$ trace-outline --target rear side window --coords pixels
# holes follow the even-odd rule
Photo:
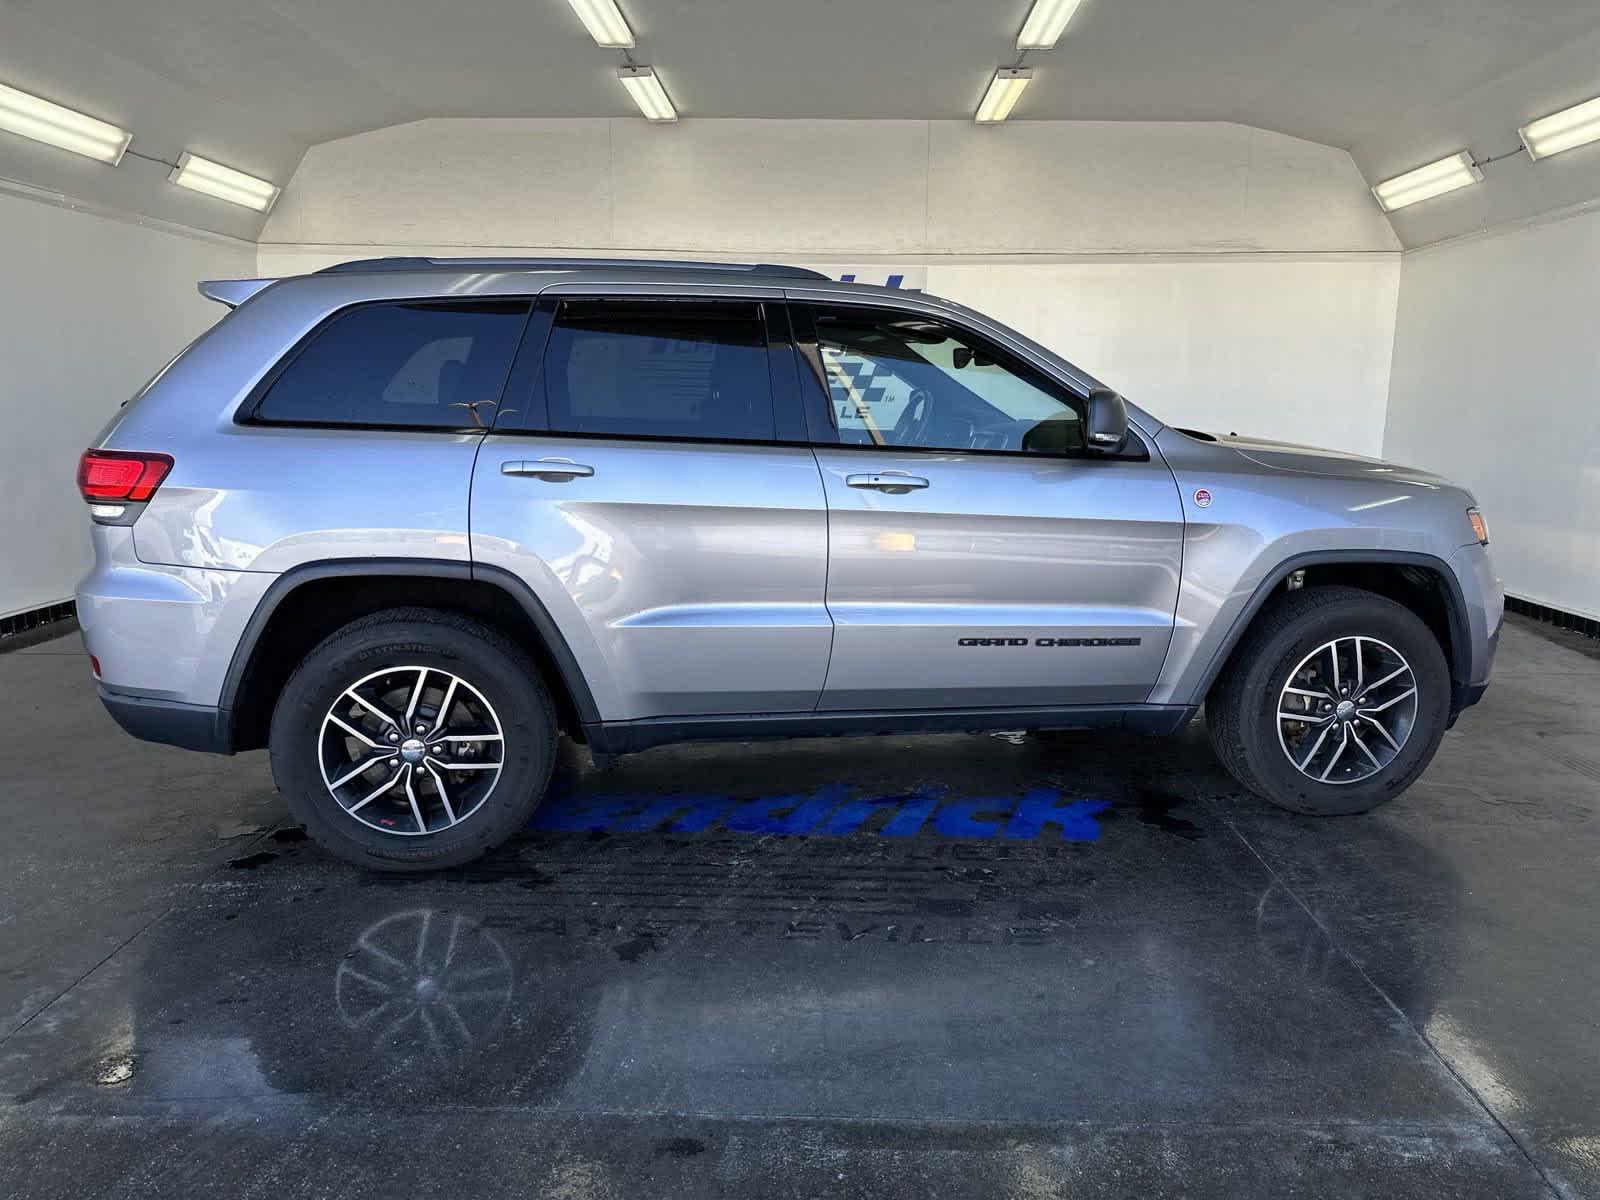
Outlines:
[[[490,425],[529,311],[526,300],[459,302],[412,301],[363,305],[335,315],[292,360],[270,385],[255,412],[255,418],[273,423],[393,426],[424,428],[478,428]]]
[[[763,314],[759,303],[740,301],[657,301],[579,300],[559,304],[543,358],[550,430],[561,433],[722,440],[773,440],[774,420]]]

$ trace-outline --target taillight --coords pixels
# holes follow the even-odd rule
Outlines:
[[[129,452],[92,449],[84,452],[78,465],[77,482],[83,498],[92,503],[113,501],[140,502],[149,500],[173,465],[174,459],[167,454],[148,452]]]

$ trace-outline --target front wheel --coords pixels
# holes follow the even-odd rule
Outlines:
[[[291,813],[323,848],[349,862],[393,873],[458,865],[475,859],[525,825],[547,786],[553,764],[556,730],[553,706],[532,660],[518,645],[476,622],[432,609],[396,609],[363,618],[332,634],[307,655],[285,686],[274,710],[269,739],[272,773]]]
[[[1205,704],[1211,743],[1223,765],[1243,786],[1286,809],[1315,816],[1366,812],[1404,791],[1428,766],[1443,736],[1449,713],[1450,683],[1446,659],[1432,632],[1415,614],[1387,598],[1354,588],[1330,586],[1305,589],[1280,598],[1252,628]]]

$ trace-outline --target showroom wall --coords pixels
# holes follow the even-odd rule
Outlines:
[[[1472,487],[1489,521],[1496,564],[1511,595],[1600,619],[1600,336],[1600,212],[1590,208],[1406,253],[1403,266],[1384,454],[1439,471]]]
[[[1399,274],[1398,243],[1346,152],[1282,135],[1227,123],[1023,122],[996,131],[965,121],[686,121],[660,128],[635,120],[436,119],[393,127],[311,147],[268,222],[258,256],[262,275],[297,273],[350,257],[391,253],[639,253],[732,256],[799,263],[880,283],[889,277],[986,310],[1044,342],[1172,422],[1318,442],[1374,455],[1380,447]]]
[[[13,185],[0,186],[0,260],[5,263],[0,303],[0,425],[11,433],[6,502],[0,509],[0,544],[4,549],[4,569],[0,571],[0,616],[67,599],[90,561],[89,522],[73,481],[77,458],[117,406],[178,351],[224,312],[194,291],[197,279],[252,273],[255,248],[249,243],[67,206],[61,198]]]

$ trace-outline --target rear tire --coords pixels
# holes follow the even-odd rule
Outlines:
[[[438,610],[411,608],[376,613],[341,628],[313,649],[290,677],[275,706],[269,736],[271,771],[292,815],[326,851],[350,863],[386,872],[418,872],[472,862],[524,826],[546,790],[553,764],[557,730],[553,705],[534,663],[520,647],[484,625]]]
[[[1310,815],[1343,815],[1369,811],[1404,791],[1428,766],[1446,729],[1451,695],[1448,666],[1438,640],[1416,615],[1390,599],[1355,588],[1325,585],[1282,595],[1253,625],[1206,700],[1205,711],[1211,743],[1222,764],[1243,787],[1287,810]]]

